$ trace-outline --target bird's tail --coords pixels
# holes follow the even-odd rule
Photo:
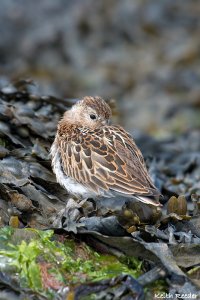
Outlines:
[[[138,196],[134,195],[135,198],[144,203],[147,204],[155,206],[159,207],[157,206],[162,206],[162,205],[157,199],[149,197],[142,196],[136,195]]]

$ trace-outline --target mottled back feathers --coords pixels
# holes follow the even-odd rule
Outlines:
[[[104,125],[103,118],[107,119],[112,115],[109,107],[100,97],[86,97],[72,108],[75,115],[77,106],[80,115],[83,108],[83,124],[74,122],[69,118],[76,118],[76,115],[68,118],[64,117],[59,123],[57,133],[54,143],[59,150],[62,168],[65,175],[73,179],[87,188],[92,194],[109,196],[118,193],[128,196],[139,196],[138,199],[142,201],[143,197],[149,197],[149,203],[158,205],[157,198],[159,197],[159,193],[153,184],[148,174],[144,161],[143,156],[130,135],[120,126],[114,126]],[[86,119],[87,126],[84,125],[84,118],[90,117],[85,112],[85,107],[90,106],[96,115],[98,120],[90,121]],[[102,126],[98,126],[101,119],[102,121]],[[155,202],[151,199],[155,197]],[[148,200],[144,200],[147,204]]]

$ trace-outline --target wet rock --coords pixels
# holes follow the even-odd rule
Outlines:
[[[179,259],[179,253],[185,257],[185,268],[193,268],[196,261],[196,252],[200,243],[199,234],[199,212],[198,208],[199,196],[199,180],[200,168],[199,151],[200,147],[198,130],[194,130],[184,135],[160,141],[138,132],[135,138],[138,144],[142,148],[152,179],[163,195],[161,201],[164,206],[159,209],[136,202],[132,199],[121,197],[82,201],[70,198],[66,190],[58,184],[52,171],[50,158],[48,154],[55,132],[57,123],[63,112],[73,101],[51,97],[31,94],[27,82],[15,83],[16,90],[9,93],[1,93],[0,119],[2,123],[1,140],[3,156],[0,161],[0,226],[9,225],[15,228],[20,228],[25,226],[43,229],[53,228],[84,239],[99,251],[115,254],[118,258],[124,255],[135,256],[154,267],[157,263],[163,268],[165,276],[170,283],[170,287],[180,292],[182,284],[185,290],[194,291],[195,287],[188,279],[187,274],[180,269],[179,265],[184,268]],[[32,108],[32,102],[37,100],[34,115],[30,116],[31,109],[26,109],[30,100]],[[48,105],[48,114],[44,114],[46,105]],[[172,285],[176,281],[176,288]],[[182,251],[180,245],[184,245]]]
[[[181,132],[199,125],[199,116],[198,107],[193,107],[194,102],[198,104],[199,84],[199,34],[198,3],[185,1],[174,4],[172,0],[159,2],[155,1],[148,2],[122,3],[118,0],[112,5],[106,1],[93,5],[92,0],[87,0],[84,6],[81,1],[64,2],[51,0],[36,7],[30,2],[22,1],[16,6],[15,0],[9,1],[3,0],[0,16],[2,32],[0,46],[1,55],[0,66],[2,73],[18,78],[27,74],[40,81],[39,91],[48,94],[75,97],[87,94],[99,94],[105,97],[114,97],[119,101],[121,118],[128,129],[138,128],[162,136],[169,136],[169,132]],[[3,77],[1,87],[6,94],[12,96],[17,89],[24,92],[23,81],[16,87],[12,85],[5,87],[8,81]],[[34,108],[41,108],[37,105],[32,102]],[[16,28],[24,29],[16,32]],[[16,47],[13,52],[13,43]]]
[[[9,152],[5,147],[1,146],[0,147],[0,159],[3,158],[9,154]]]

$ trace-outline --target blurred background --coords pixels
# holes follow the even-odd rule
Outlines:
[[[167,137],[172,134],[186,132],[193,128],[200,128],[200,2],[189,0],[165,0],[159,1],[137,0],[104,0],[100,1],[84,0],[42,0],[0,0],[0,78],[6,83],[8,79],[31,78],[36,81],[39,92],[66,98],[78,98],[87,95],[97,95],[110,99],[116,99],[119,114],[118,121],[130,131],[142,131],[160,138]]]

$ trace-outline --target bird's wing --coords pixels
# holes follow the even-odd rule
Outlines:
[[[76,138],[67,141],[63,140],[60,140],[60,145],[61,157],[63,164],[63,169],[67,176],[73,177],[76,181],[85,185],[89,188],[97,193],[101,190],[108,191],[112,190],[127,195],[154,196],[159,196],[159,193],[153,184],[148,174],[143,157],[140,151],[129,134],[122,128],[118,126],[105,126],[103,127],[92,131],[82,132]]]

